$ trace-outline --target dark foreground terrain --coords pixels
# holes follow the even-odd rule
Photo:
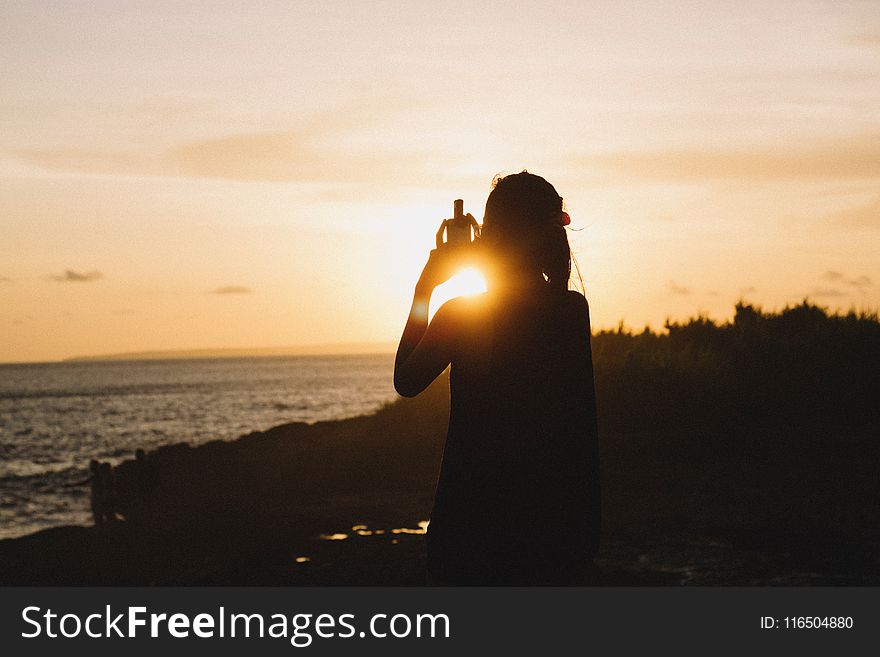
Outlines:
[[[417,585],[423,583],[424,538],[419,522],[428,518],[445,423],[442,381],[425,397],[392,405],[373,416],[313,425],[294,424],[196,448],[176,444],[151,454],[161,468],[152,517],[140,523],[122,521],[103,528],[61,527],[0,542],[0,580],[5,584],[250,584],[273,585],[320,584]],[[876,476],[877,454],[828,448],[828,443],[862,445],[870,437],[841,428],[836,433],[788,427],[744,435],[700,434],[700,450],[685,449],[681,435],[635,433],[603,435],[603,543],[598,561],[603,583],[612,585],[739,584],[880,584],[880,530]],[[123,514],[132,501],[132,461],[118,466]],[[769,447],[794,437],[802,447],[795,454]]]
[[[880,443],[877,430],[880,329],[876,317],[832,316],[805,304],[772,316],[739,305],[735,322],[719,326],[702,319],[668,327],[667,335],[619,331],[595,335],[594,348],[599,405],[603,498],[603,539],[598,560],[601,584],[617,585],[880,585]],[[417,400],[400,400],[371,416],[312,425],[290,424],[228,442],[163,447],[150,455],[160,473],[151,516],[99,528],[60,527],[0,542],[0,584],[133,585],[418,585],[424,583],[424,522],[428,516],[445,433],[447,382],[441,379]],[[134,464],[128,460],[117,467],[121,514],[136,519]]]

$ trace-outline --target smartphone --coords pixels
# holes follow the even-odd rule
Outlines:
[[[453,204],[453,218],[443,220],[437,233],[436,238],[437,248],[447,245],[458,246],[469,244],[480,236],[481,228],[474,218],[464,213],[463,199],[456,199]]]

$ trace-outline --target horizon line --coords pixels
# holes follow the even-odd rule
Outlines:
[[[0,365],[15,365],[103,361],[148,360],[188,360],[234,358],[283,356],[332,356],[394,354],[398,343],[377,341],[369,342],[328,343],[266,347],[231,347],[183,349],[161,349],[78,355],[48,360],[32,361],[1,361]]]

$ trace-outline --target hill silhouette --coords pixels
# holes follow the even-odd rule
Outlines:
[[[94,361],[171,360],[238,358],[261,357],[349,355],[362,354],[393,353],[396,345],[392,343],[372,342],[348,343],[306,345],[279,347],[195,349],[142,351],[78,356],[63,359],[71,362]]]

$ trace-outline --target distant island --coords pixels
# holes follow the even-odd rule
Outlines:
[[[66,362],[134,360],[173,360],[290,356],[354,355],[395,353],[396,343],[376,342],[364,342],[362,343],[346,343],[254,348],[225,348],[178,350],[162,350],[79,356],[62,359]]]

